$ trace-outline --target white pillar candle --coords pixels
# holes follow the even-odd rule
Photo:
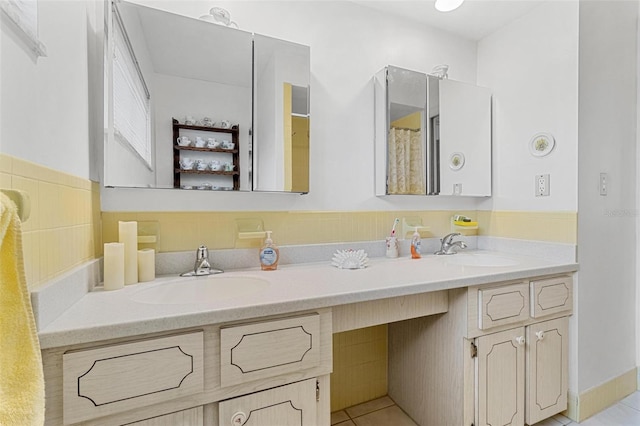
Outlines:
[[[138,282],[144,282],[151,281],[155,279],[155,253],[154,249],[143,249],[138,251]]]
[[[137,240],[137,222],[134,221],[128,222],[119,221],[119,242],[124,244],[125,268],[125,285],[137,283],[138,279]]]
[[[116,290],[124,287],[125,268],[124,263],[124,244],[120,243],[104,243],[104,290]]]

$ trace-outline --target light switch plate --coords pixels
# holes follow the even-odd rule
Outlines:
[[[607,196],[608,190],[608,181],[609,181],[607,173],[602,172],[601,174],[600,172],[599,188],[599,192],[601,196]]]

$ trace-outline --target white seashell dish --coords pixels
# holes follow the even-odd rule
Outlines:
[[[368,265],[368,256],[364,250],[337,250],[332,259],[332,265],[340,269],[365,269]]]

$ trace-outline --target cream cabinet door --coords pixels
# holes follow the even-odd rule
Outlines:
[[[219,402],[219,426],[315,426],[317,409],[316,404],[316,379],[307,380],[263,391]]]
[[[525,331],[524,326],[506,331],[483,336],[476,339],[477,345],[477,377],[476,386],[477,408],[477,424],[481,426],[489,426],[523,425],[525,416],[524,409],[524,400],[525,386],[524,382],[525,352]]]
[[[203,415],[203,407],[196,407],[189,409],[156,417],[127,424],[130,426],[204,426]]]
[[[557,319],[543,322],[527,326],[526,381],[527,385],[526,394],[526,418],[527,424],[533,424],[567,409],[568,375],[568,360],[567,356],[568,346],[568,316]]]

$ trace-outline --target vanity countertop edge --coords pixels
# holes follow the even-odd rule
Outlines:
[[[333,267],[327,262],[285,265],[274,271],[262,271],[258,269],[226,271],[224,276],[248,276],[266,279],[270,284],[267,290],[260,293],[231,299],[193,304],[149,304],[132,301],[130,296],[143,289],[175,280],[176,276],[158,277],[155,281],[127,286],[121,290],[107,292],[99,289],[86,295],[38,333],[41,349],[45,349],[182,329],[287,314],[394,297],[544,276],[572,273],[578,270],[578,263],[556,262],[537,258],[482,250],[483,252],[515,260],[516,265],[496,267],[448,265],[446,257],[429,255],[417,260],[406,258],[391,259],[381,258],[371,259],[368,268],[353,270],[344,270]]]

